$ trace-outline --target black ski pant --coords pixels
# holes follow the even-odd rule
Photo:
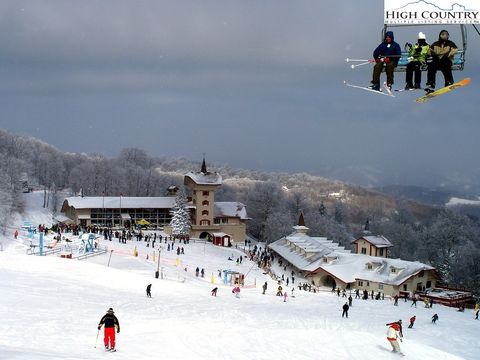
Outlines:
[[[344,310],[343,309],[342,318],[345,316],[348,318],[348,310]]]
[[[436,75],[437,71],[441,71],[443,74],[445,82],[445,86],[451,85],[454,81],[452,71],[452,62],[448,57],[444,56],[441,59],[437,58],[432,61],[428,66],[427,84],[434,87],[436,82]]]
[[[409,62],[406,68],[406,84],[411,85],[415,84],[416,85],[420,85],[421,83],[422,72],[421,69],[421,63],[418,61],[412,61],[410,62]],[[415,82],[413,82],[413,77],[414,75]]]
[[[387,78],[387,84],[392,85],[394,82],[394,70],[396,66],[396,63],[392,61],[392,62],[387,63],[383,62],[377,62],[374,67],[373,72],[372,84],[380,84],[380,76],[383,69],[385,66],[385,70]]]

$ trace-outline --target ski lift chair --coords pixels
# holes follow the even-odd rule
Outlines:
[[[452,71],[463,71],[465,62],[465,55],[467,47],[467,36],[466,25],[462,24],[458,26],[460,26],[462,41],[462,48],[459,47],[457,54],[455,54],[453,63],[452,67]],[[397,72],[405,72],[408,64],[409,51],[406,48],[401,54],[401,56],[397,66],[394,71]],[[385,37],[385,35],[389,28],[397,27],[414,26],[420,26],[424,27],[429,25],[420,24],[410,25],[393,25],[385,24],[382,33],[382,42]],[[421,67],[421,71],[427,71],[427,65]],[[428,65],[429,60],[427,57],[427,63]]]

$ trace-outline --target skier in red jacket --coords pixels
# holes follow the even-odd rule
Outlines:
[[[413,328],[414,323],[416,319],[416,318],[415,314],[414,316],[410,318],[410,323],[408,327],[409,328]]]

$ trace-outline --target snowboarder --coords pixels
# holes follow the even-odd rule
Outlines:
[[[351,295],[350,294],[348,298],[349,306],[350,307],[352,307],[352,302],[353,300]]]
[[[261,294],[265,294],[266,291],[268,286],[268,285],[266,280],[262,287],[263,289],[263,293]]]
[[[416,319],[416,318],[415,314],[414,316],[410,318],[410,323],[408,327],[409,328],[413,328],[414,323]]]
[[[412,302],[411,307],[413,306],[417,307],[416,302],[417,304],[417,298],[415,294],[412,299]]]
[[[285,303],[288,296],[287,291],[285,291],[283,295],[284,301]]]
[[[115,327],[118,334],[120,331],[120,327],[119,322],[117,318],[114,314],[113,308],[109,308],[107,312],[101,319],[98,326],[99,331],[104,324],[104,344],[106,350],[115,351]]]
[[[400,327],[398,323],[392,323],[386,325],[389,326],[389,327],[387,331],[387,339],[390,343],[392,347],[392,352],[401,354],[400,346],[399,345],[398,340],[402,341],[401,338],[400,331]]]
[[[212,289],[211,292],[211,296],[215,296],[216,297],[217,295],[218,287],[216,287]]]
[[[355,292],[355,299],[358,299],[356,298],[360,299],[360,293],[359,289],[356,289]]]
[[[149,284],[146,289],[146,291],[147,297],[151,297],[151,290],[152,284]]]
[[[380,91],[380,76],[384,66],[387,77],[387,85],[390,89],[394,82],[394,70],[397,65],[401,55],[401,48],[399,44],[394,41],[394,35],[392,31],[387,31],[385,34],[384,41],[374,50],[373,55],[376,62],[373,71],[373,78],[371,82],[373,84],[369,87],[370,89]]]
[[[202,267],[201,272],[201,277],[204,278],[205,272],[205,271]]]
[[[197,278],[199,275],[200,269],[197,267],[195,273]]]
[[[432,323],[434,323],[435,324],[438,319],[439,318],[437,314],[434,314],[432,317]]]
[[[409,62],[406,68],[406,83],[405,90],[416,89],[421,89],[421,80],[422,72],[421,68],[426,65],[426,60],[427,56],[430,46],[426,41],[426,36],[422,31],[418,35],[418,39],[417,43],[413,46],[410,44],[408,44],[410,48],[409,55]],[[414,82],[412,81],[414,76]]]
[[[449,40],[449,34],[447,30],[442,30],[439,34],[439,40],[432,44],[429,49],[429,53],[432,57],[432,62],[428,65],[427,84],[427,91],[432,92],[435,88],[436,78],[436,74],[439,69],[442,72],[444,77],[446,87],[454,83],[452,71],[452,66],[454,59],[454,55],[459,51],[455,43]]]
[[[343,305],[342,319],[345,315],[346,318],[348,318],[348,314],[349,306],[347,302]]]
[[[345,298],[347,297],[346,292],[346,291],[344,288],[342,291],[342,297],[346,297]]]
[[[394,298],[394,306],[398,306],[398,299],[399,299],[398,295],[395,295]]]

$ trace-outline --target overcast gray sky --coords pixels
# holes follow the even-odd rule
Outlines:
[[[97,152],[115,156],[122,147],[140,147],[155,155],[182,156],[199,160],[205,151],[209,160],[237,167],[289,172],[303,171],[365,183],[377,179],[382,183],[437,184],[449,178],[468,183],[480,176],[479,145],[479,83],[480,38],[470,26],[466,71],[454,73],[456,80],[469,76],[474,80],[468,87],[421,105],[413,102],[418,93],[402,93],[395,99],[343,87],[344,78],[356,84],[368,84],[372,75],[369,66],[352,71],[344,61],[346,57],[368,58],[379,42],[383,19],[383,1],[326,0],[240,0],[124,1],[116,0],[80,1],[2,0],[0,6],[0,126],[17,133],[36,136],[66,151]],[[430,42],[437,38],[440,27],[414,27],[397,34],[402,48],[406,41],[413,42],[418,31],[425,31]],[[397,74],[396,86],[404,86],[404,74]],[[449,27],[454,41],[459,40],[454,27]]]

